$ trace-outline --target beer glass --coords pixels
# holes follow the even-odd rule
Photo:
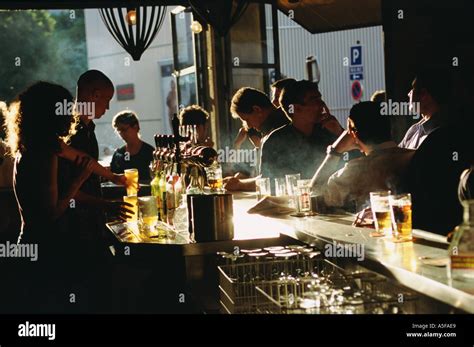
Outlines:
[[[288,195],[290,196],[289,205],[291,208],[295,208],[298,212],[298,205],[296,196],[297,194],[297,181],[301,179],[301,175],[299,174],[291,174],[289,175],[285,175],[287,190]]]
[[[285,196],[287,195],[286,184],[285,178],[275,178],[275,196]]]
[[[124,170],[124,173],[127,181],[126,184],[127,196],[130,196],[137,195],[138,191],[138,180],[139,178],[138,169],[134,168],[132,169],[128,169]]]
[[[377,192],[370,192],[370,198],[371,208],[376,229],[376,231],[369,234],[372,237],[390,236],[392,232],[391,219],[389,197],[391,193],[390,191],[379,191]]]
[[[134,206],[130,208],[134,213],[133,216],[129,217],[128,216],[126,220],[127,222],[132,221],[137,221],[138,217],[138,203],[136,194],[131,196],[124,196],[123,199],[124,202],[129,203]]]
[[[146,196],[144,197],[138,197],[138,221],[140,233],[148,237],[153,236],[157,233],[156,228],[158,217],[158,212],[156,202],[156,198],[153,196]]]
[[[205,170],[208,184],[212,192],[222,192],[223,188],[223,184],[222,169],[220,164],[215,164],[208,167],[206,167]]]
[[[270,178],[258,178],[256,181],[256,185],[257,199],[259,200],[266,196],[271,196]]]
[[[311,202],[311,180],[307,179],[303,180],[297,180],[297,199],[299,208],[299,212],[305,213],[309,213],[312,211]]]
[[[390,195],[389,198],[394,239],[398,242],[408,241],[412,241],[412,211],[411,194],[400,194],[398,195]]]

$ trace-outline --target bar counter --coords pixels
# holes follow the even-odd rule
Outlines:
[[[249,193],[234,194],[234,219],[235,235],[234,240],[187,244],[178,240],[172,244],[153,244],[154,248],[146,248],[155,253],[159,250],[173,249],[176,254],[184,257],[193,258],[194,270],[188,270],[187,278],[203,279],[202,273],[204,262],[194,260],[201,256],[211,256],[218,251],[232,251],[236,246],[242,248],[262,247],[287,244],[307,244],[317,248],[324,254],[327,244],[340,245],[363,244],[363,259],[351,259],[359,265],[387,277],[392,280],[427,297],[443,303],[453,308],[452,312],[463,312],[474,313],[474,288],[458,281],[450,282],[447,275],[446,266],[448,244],[444,237],[429,232],[418,230],[413,230],[414,242],[395,243],[388,238],[370,237],[371,229],[355,227],[351,225],[354,218],[352,214],[330,215],[320,215],[309,217],[294,217],[287,215],[269,217],[246,213],[256,202],[255,194]],[[151,246],[137,241],[122,239],[116,234],[120,245]],[[207,286],[217,286],[216,277],[207,278]],[[205,292],[210,287],[200,289]],[[111,230],[113,223],[108,225]],[[196,272],[201,274],[196,277]]]

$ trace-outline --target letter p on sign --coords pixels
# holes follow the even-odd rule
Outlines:
[[[362,47],[360,46],[355,46],[351,47],[351,65],[362,65]]]

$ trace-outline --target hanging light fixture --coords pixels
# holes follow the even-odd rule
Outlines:
[[[197,14],[205,20],[208,24],[212,26],[219,35],[224,36],[228,33],[231,27],[239,20],[246,10],[249,4],[249,0],[189,0],[190,5]]]
[[[150,7],[145,6],[134,8],[103,8],[98,10],[105,25],[110,33],[114,38],[132,57],[136,61],[140,60],[143,53],[149,46],[154,39],[161,27],[165,18],[166,12],[166,6],[154,6]]]

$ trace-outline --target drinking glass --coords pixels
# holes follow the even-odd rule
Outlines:
[[[206,175],[208,184],[212,192],[222,192],[223,190],[223,185],[222,168],[220,164],[215,164],[213,165],[205,168]]]
[[[148,237],[153,236],[157,233],[156,228],[158,217],[158,212],[156,204],[156,198],[153,196],[147,196],[143,197],[138,197],[138,218],[140,234],[142,234]]]
[[[295,208],[298,212],[298,205],[296,197],[297,193],[297,181],[301,179],[301,175],[299,174],[292,174],[288,175],[285,175],[287,191],[288,195],[290,196],[289,205],[291,208]]]
[[[275,178],[275,196],[285,196],[287,195],[286,182],[285,178]]]
[[[259,200],[267,196],[271,196],[270,179],[271,178],[259,178],[256,180],[256,184],[257,198]]]
[[[388,237],[392,231],[389,197],[391,193],[390,191],[378,191],[376,192],[370,192],[370,198],[371,208],[376,229],[376,232],[369,233],[371,237],[379,237],[387,235]]]
[[[126,184],[127,196],[132,196],[137,195],[138,191],[138,182],[139,178],[138,169],[134,168],[130,169],[123,170],[127,181]]]
[[[299,208],[299,212],[306,213],[308,213],[312,211],[311,204],[311,180],[306,179],[304,180],[297,180],[297,200]]]
[[[137,221],[138,217],[138,203],[136,194],[131,196],[124,196],[123,199],[124,202],[129,203],[134,206],[130,208],[134,213],[131,217],[127,217],[126,221],[128,222],[131,221]]]
[[[412,241],[412,209],[411,194],[390,195],[389,200],[391,211],[391,215],[394,239],[398,242],[408,241]]]

